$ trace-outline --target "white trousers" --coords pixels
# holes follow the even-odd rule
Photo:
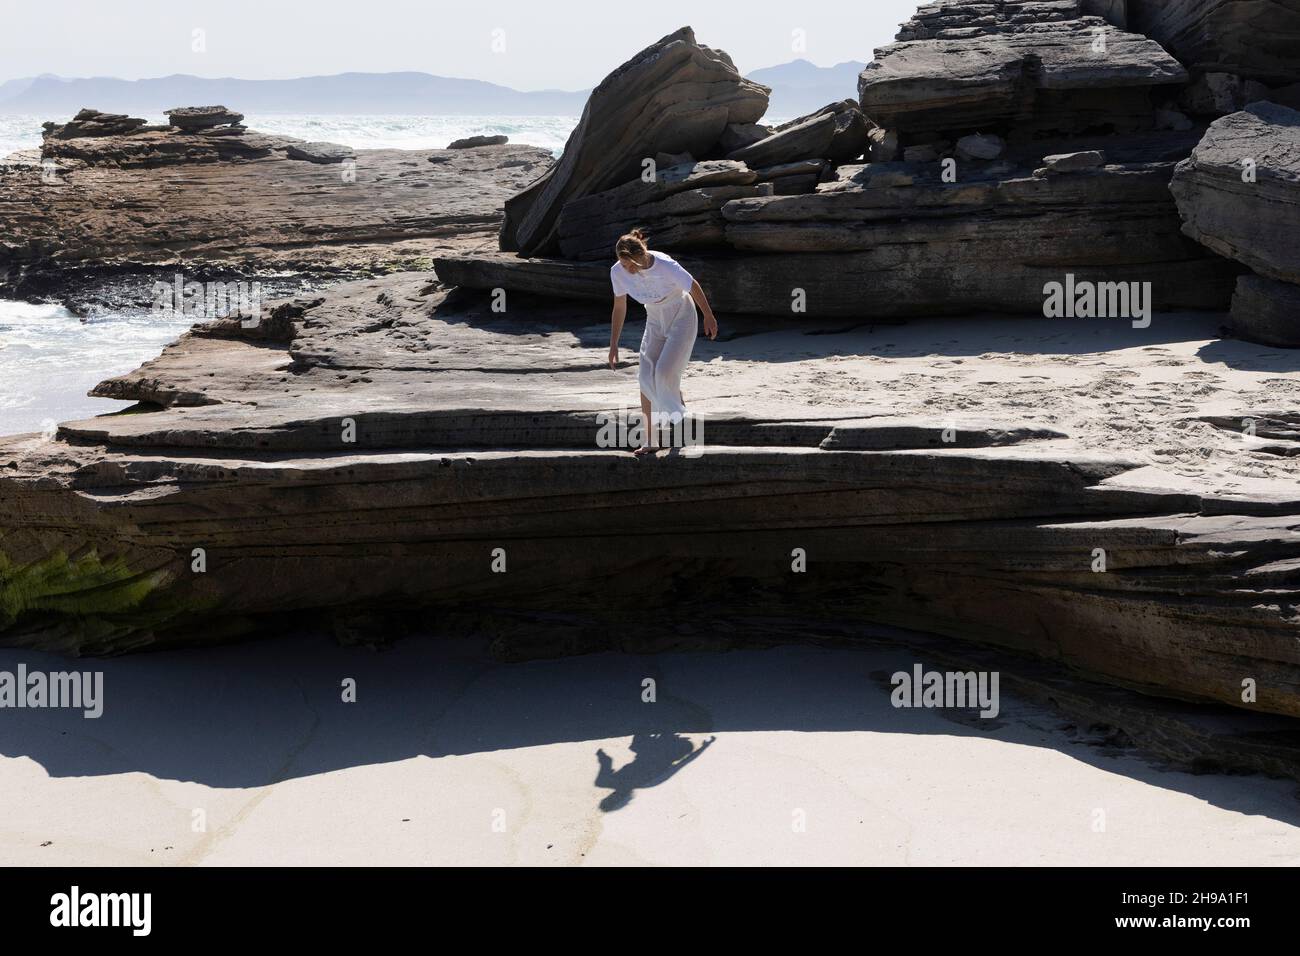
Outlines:
[[[653,413],[685,415],[681,391],[681,379],[696,340],[699,322],[695,304],[689,293],[683,292],[678,296],[671,296],[662,302],[646,304],[647,319],[639,356],[639,383],[641,392],[650,400]]]

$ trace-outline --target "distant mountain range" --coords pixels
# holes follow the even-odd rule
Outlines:
[[[857,84],[859,75],[865,67],[864,63],[850,61],[831,67],[819,67],[806,60],[801,59],[784,64],[754,71],[747,74],[750,79],[768,86],[773,90],[767,115],[769,119],[790,119],[813,112],[830,103],[850,99],[857,99]]]
[[[441,77],[419,72],[352,73],[281,80],[247,80],[180,75],[138,80],[99,78],[68,79],[48,74],[0,83],[0,114],[37,116],[52,119],[69,117],[82,107],[138,115],[155,115],[176,106],[221,104],[244,113],[473,115],[580,115],[589,91],[548,91],[524,92],[483,81]],[[823,69],[803,59],[749,73],[751,78],[774,88],[769,118],[789,118],[814,111],[827,103],[856,96],[857,75],[864,65],[850,62]]]

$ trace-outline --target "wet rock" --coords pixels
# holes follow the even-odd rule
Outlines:
[[[310,162],[318,164],[332,164],[355,158],[355,151],[350,147],[324,142],[289,143],[285,148],[286,155],[291,159]]]
[[[506,145],[509,141],[507,135],[477,135],[456,140],[448,145],[447,149],[464,149]]]

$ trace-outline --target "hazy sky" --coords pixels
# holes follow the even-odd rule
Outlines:
[[[891,41],[898,25],[918,7],[918,0],[828,0],[802,5],[766,0],[741,3],[605,0],[159,0],[0,0],[0,80],[45,73],[67,76],[116,76],[130,79],[185,73],[211,77],[279,78],[353,71],[378,72],[409,70],[486,80],[521,89],[582,89],[593,85],[632,54],[683,25],[693,26],[701,43],[729,51],[743,72],[803,57],[825,67],[848,60],[870,60],[872,49]],[[796,48],[796,31],[802,31],[804,49]]]

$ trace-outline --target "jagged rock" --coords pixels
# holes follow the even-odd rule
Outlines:
[[[773,193],[773,187],[757,185],[759,176],[742,163],[723,160],[684,164],[659,170],[650,184],[638,178],[615,188],[567,203],[559,219],[558,232],[564,256],[577,259],[611,259],[617,238],[638,226],[651,236],[656,246],[667,249],[687,249],[725,245],[725,222],[720,209],[730,199]]]
[[[1300,81],[1300,58],[1297,54],[1297,39],[1300,35],[1300,8],[1294,0],[1128,0],[1132,27],[1152,37],[1196,72],[1227,72],[1273,84],[1280,84]]]
[[[530,254],[558,252],[557,223],[565,204],[633,180],[641,173],[643,160],[663,152],[709,155],[729,125],[756,123],[766,110],[769,88],[743,79],[726,53],[699,45],[688,26],[650,46],[616,70],[593,91],[556,167],[507,203],[500,248]]]
[[[1186,82],[1187,73],[1176,60],[1148,38],[1117,29],[1098,17],[1084,16],[1077,0],[1007,0],[993,5],[945,1],[926,5],[898,34],[899,42],[879,50],[858,81],[862,110],[878,125],[901,131],[906,146],[942,135],[954,137],[983,130],[1031,138],[1051,133],[1074,134],[1105,126],[1120,132],[1153,128],[1150,88]]]
[[[729,124],[724,130],[717,144],[717,148],[722,154],[726,155],[756,143],[772,135],[773,130],[768,127],[755,123],[749,124]]]
[[[147,126],[146,120],[121,114],[108,114],[92,109],[86,108],[79,111],[70,122],[62,125],[48,122],[42,124],[44,140],[63,140],[79,138],[129,135]]]
[[[1268,88],[1259,82],[1227,73],[1208,73],[1200,75],[1183,93],[1180,102],[1186,112],[1201,116],[1220,116],[1243,109],[1252,102],[1271,98]]]
[[[968,160],[989,161],[999,158],[1004,152],[1006,148],[1006,142],[1000,137],[995,135],[973,134],[960,138],[956,144],[957,157]]]
[[[447,149],[463,149],[506,145],[509,141],[507,135],[477,135],[456,140],[448,145]]]
[[[1300,348],[1300,285],[1276,281],[1253,275],[1240,276],[1232,304],[1232,328],[1237,337],[1268,345],[1289,348]]]
[[[1272,103],[1257,103],[1213,123],[1189,159],[1179,165],[1171,187],[1184,222],[1184,232],[1219,254],[1243,263],[1259,274],[1281,281],[1300,283],[1300,191],[1300,112]]]
[[[825,159],[835,162],[846,162],[861,156],[868,145],[868,128],[864,116],[852,100],[827,105],[815,113],[794,120],[777,128],[772,136],[728,154],[728,159],[744,162],[752,167],[770,166],[810,159]]]
[[[871,163],[886,163],[895,161],[899,155],[900,148],[898,133],[875,127],[868,131],[869,143],[867,155]]]
[[[186,107],[167,110],[166,114],[171,126],[184,131],[192,131],[242,123],[244,116],[223,106],[206,106],[202,107]]]
[[[355,158],[355,151],[350,147],[337,144],[321,142],[289,143],[285,148],[286,155],[291,159],[321,164],[332,164]]]
[[[805,318],[837,317],[882,318],[992,311],[1042,315],[1045,283],[1063,281],[1066,272],[1091,282],[1150,282],[1157,309],[1228,308],[1238,271],[1231,263],[1207,253],[1181,234],[1179,217],[1167,191],[1173,163],[1111,166],[1064,176],[1034,178],[1029,169],[991,164],[956,183],[944,183],[939,165],[879,164],[840,168],[841,181],[819,185],[817,194],[736,199],[723,205],[727,243],[740,253],[720,257],[678,256],[703,284],[719,312],[790,316],[792,289],[804,290]],[[488,290],[497,288],[577,299],[608,301],[608,278],[599,265],[492,255],[441,256],[434,264],[440,278],[448,284]],[[1024,242],[1025,228],[1034,229],[1034,243]]]
[[[1098,150],[1087,151],[1065,154],[1057,154],[1044,157],[1042,170],[1035,170],[1035,176],[1041,172],[1045,175],[1076,172],[1093,169],[1105,165],[1106,159],[1104,153]]]
[[[756,170],[758,183],[771,183],[774,195],[791,195],[812,193],[828,172],[833,168],[827,160],[815,159],[795,162]]]

